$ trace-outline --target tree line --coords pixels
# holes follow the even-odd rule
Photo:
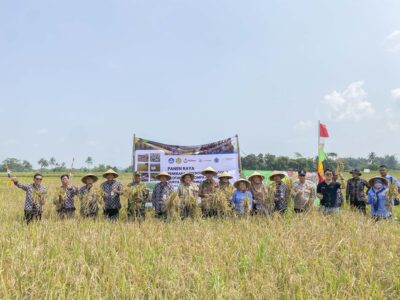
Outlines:
[[[254,170],[297,170],[304,169],[308,171],[316,171],[317,163],[317,157],[312,158],[308,157],[304,157],[299,153],[295,153],[294,157],[282,156],[278,156],[268,153],[266,154],[249,154],[241,158],[243,169]],[[400,164],[395,155],[378,156],[373,152],[369,153],[365,158],[340,157],[335,153],[327,153],[327,159],[324,163],[324,168],[336,169],[339,162],[344,166],[345,170],[357,169],[362,170],[366,169],[377,170],[380,165],[387,165],[389,169],[400,170]],[[74,171],[89,172],[103,172],[111,168],[123,172],[131,172],[132,166],[125,168],[120,168],[105,164],[94,164],[94,159],[90,156],[85,159],[85,166],[78,168],[74,167]],[[33,166],[28,160],[20,160],[16,158],[6,158],[0,166],[0,172],[6,172],[6,164],[13,172],[29,172],[34,170]],[[49,159],[41,158],[37,163],[40,167],[40,171],[63,172],[69,172],[72,166],[67,166],[66,162],[58,162],[53,156]]]
[[[298,170],[303,169],[309,171],[316,171],[317,167],[317,157],[311,158],[304,157],[299,153],[295,153],[294,157],[282,156],[278,156],[269,153],[265,154],[250,154],[241,158],[243,169],[256,170]],[[324,167],[334,170],[336,169],[339,163],[343,166],[345,170],[359,169],[360,170],[369,169],[373,171],[378,170],[380,165],[386,165],[389,169],[393,169],[395,170],[400,169],[400,164],[395,155],[390,155],[378,156],[373,152],[369,153],[367,157],[363,158],[343,157],[339,157],[337,153],[326,153],[327,158],[324,162]]]

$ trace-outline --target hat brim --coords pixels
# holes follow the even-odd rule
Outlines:
[[[360,176],[363,174],[361,172],[357,172],[351,171],[352,172],[348,172],[353,175],[354,174],[356,174]]]
[[[378,179],[382,181],[382,183],[386,186],[388,186],[388,180],[386,178],[380,177],[375,177],[371,178],[368,182],[371,187],[374,185],[374,181]]]
[[[200,173],[204,176],[209,173],[212,174],[214,175],[212,176],[216,176],[218,173],[218,172],[207,170],[209,171],[204,171]]]
[[[81,182],[82,180],[82,183],[86,184],[87,179],[89,178],[93,178],[94,183],[98,181],[98,177],[94,175],[88,175],[83,177],[82,176]]]
[[[170,180],[173,178],[169,175],[165,174],[158,174],[160,175],[156,175],[155,178],[158,180],[160,180],[161,177],[166,177],[168,182]]]
[[[117,178],[120,176],[116,173],[105,173],[104,175],[103,173],[103,178],[107,178],[108,175],[113,175],[115,179],[116,178]]]
[[[186,173],[184,174],[180,177],[180,181],[183,182],[185,177],[188,176],[190,176],[192,181],[193,181],[195,176],[193,175],[195,174],[190,173]]]
[[[233,176],[229,175],[225,175],[227,176],[218,176],[218,179],[228,178],[229,179],[233,179]]]
[[[274,177],[278,176],[282,179],[284,179],[286,176],[284,174],[280,173],[276,174],[274,174],[269,177],[269,180],[272,181],[273,181]]]
[[[255,178],[258,177],[262,179],[263,180],[265,180],[265,176],[263,175],[253,175],[249,177],[248,180],[251,181]]]
[[[234,183],[234,187],[237,188],[238,188],[240,183],[244,183],[246,184],[246,188],[249,188],[250,186],[250,182],[246,180],[242,179],[243,180],[239,180]]]

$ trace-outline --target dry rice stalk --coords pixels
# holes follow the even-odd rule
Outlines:
[[[101,189],[93,188],[91,188],[93,189],[83,195],[80,196],[81,206],[84,209],[82,210],[85,215],[89,215],[91,210],[89,209],[92,207],[97,206],[95,205],[100,206],[103,202],[103,198],[105,194]]]
[[[47,192],[45,191],[40,191],[35,189],[33,193],[33,198],[35,206],[41,205],[42,206],[44,205],[47,199]]]
[[[126,188],[123,193],[124,196],[128,198],[128,202],[134,209],[138,209],[141,208],[144,197],[147,191],[147,189],[145,185],[138,185],[130,188]]]
[[[244,215],[247,216],[250,214],[250,210],[251,210],[249,198],[247,193],[246,192],[246,196],[243,203]]]
[[[198,198],[195,196],[186,196],[182,201],[182,208],[185,215],[182,217],[189,217],[193,219],[199,219],[201,216],[201,211],[199,206],[198,205]]]
[[[229,202],[230,204],[229,192],[224,191],[220,190],[217,190],[216,192],[212,194],[209,198],[210,209],[215,212],[218,216],[222,216],[227,215],[230,209]]]
[[[66,190],[63,190],[65,189],[59,187],[56,191],[56,192],[53,199],[53,203],[56,207],[56,211],[57,210],[61,209],[64,205],[67,195]]]
[[[166,202],[167,215],[168,219],[172,220],[174,221],[179,219],[180,217],[180,199],[177,192],[173,192],[175,193],[170,194]]]

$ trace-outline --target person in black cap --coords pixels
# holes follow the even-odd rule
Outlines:
[[[366,214],[366,205],[367,199],[365,189],[371,188],[366,180],[360,178],[362,174],[359,170],[355,169],[350,172],[353,178],[349,179],[347,183],[346,194],[346,201],[348,205],[349,203],[351,208],[359,211],[364,214]]]
[[[292,191],[292,195],[294,199],[294,209],[295,213],[299,213],[308,212],[312,207],[316,198],[316,189],[315,184],[308,180],[306,180],[306,171],[302,170],[298,172],[299,180],[294,183]]]

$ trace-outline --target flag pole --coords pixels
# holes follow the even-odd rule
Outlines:
[[[242,171],[242,164],[241,159],[240,148],[238,134],[236,134],[236,137],[235,135],[237,142],[238,152],[238,156],[239,170],[239,174],[241,178],[243,176]]]
[[[322,176],[322,174],[319,174],[319,157],[320,143],[321,133],[320,131],[321,127],[321,123],[319,119],[318,122],[318,131],[317,129],[318,135],[318,140],[317,157],[317,173],[320,180],[320,176]]]

